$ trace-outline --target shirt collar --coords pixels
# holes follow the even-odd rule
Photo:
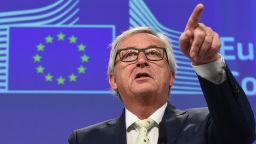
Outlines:
[[[152,119],[159,125],[159,124],[161,121],[163,117],[165,110],[167,106],[167,101],[164,105],[159,108],[151,115],[148,117]],[[135,122],[139,120],[140,120],[136,115],[131,112],[126,108],[125,109],[125,113],[126,129],[127,129]]]

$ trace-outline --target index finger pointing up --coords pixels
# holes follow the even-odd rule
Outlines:
[[[197,4],[197,5],[194,9],[187,23],[185,30],[189,29],[193,29],[198,26],[198,24],[200,20],[200,18],[204,8],[204,5],[200,3],[201,4]]]

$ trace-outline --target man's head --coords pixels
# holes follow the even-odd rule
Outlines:
[[[172,86],[174,80],[176,68],[175,60],[171,46],[168,38],[162,34],[157,33],[151,29],[147,27],[137,27],[124,32],[116,38],[112,45],[108,69],[109,82],[113,90],[117,91],[119,95],[124,103],[139,98],[151,97],[156,100],[165,101],[168,99],[170,87]]]

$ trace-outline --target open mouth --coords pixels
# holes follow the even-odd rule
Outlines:
[[[151,78],[151,76],[147,73],[138,73],[137,75],[136,73],[135,79],[144,78]]]

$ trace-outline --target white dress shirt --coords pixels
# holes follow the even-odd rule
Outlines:
[[[226,78],[226,74],[224,69],[225,65],[224,59],[222,55],[221,58],[216,61],[212,62],[208,64],[200,65],[196,66],[192,65],[192,66],[197,74],[203,78],[208,80],[212,82],[212,83],[219,84],[223,82]],[[134,122],[135,122],[140,119],[139,118],[127,109],[125,109],[125,116],[126,128],[127,144],[134,144],[139,133],[133,126]],[[152,128],[148,133],[148,136],[151,144],[157,144],[158,139],[159,135],[159,128],[158,126],[162,119],[166,108],[167,106],[167,101],[163,106],[156,110],[149,118],[153,119],[157,124],[157,125]]]
[[[127,144],[135,144],[136,139],[139,133],[133,126],[133,125],[136,121],[140,120],[139,118],[127,109],[125,109],[126,132],[127,140]],[[159,134],[159,130],[158,126],[162,119],[166,108],[167,106],[167,101],[163,106],[156,110],[149,118],[153,119],[157,124],[151,128],[149,132],[148,133],[149,140],[151,144],[157,144]]]

